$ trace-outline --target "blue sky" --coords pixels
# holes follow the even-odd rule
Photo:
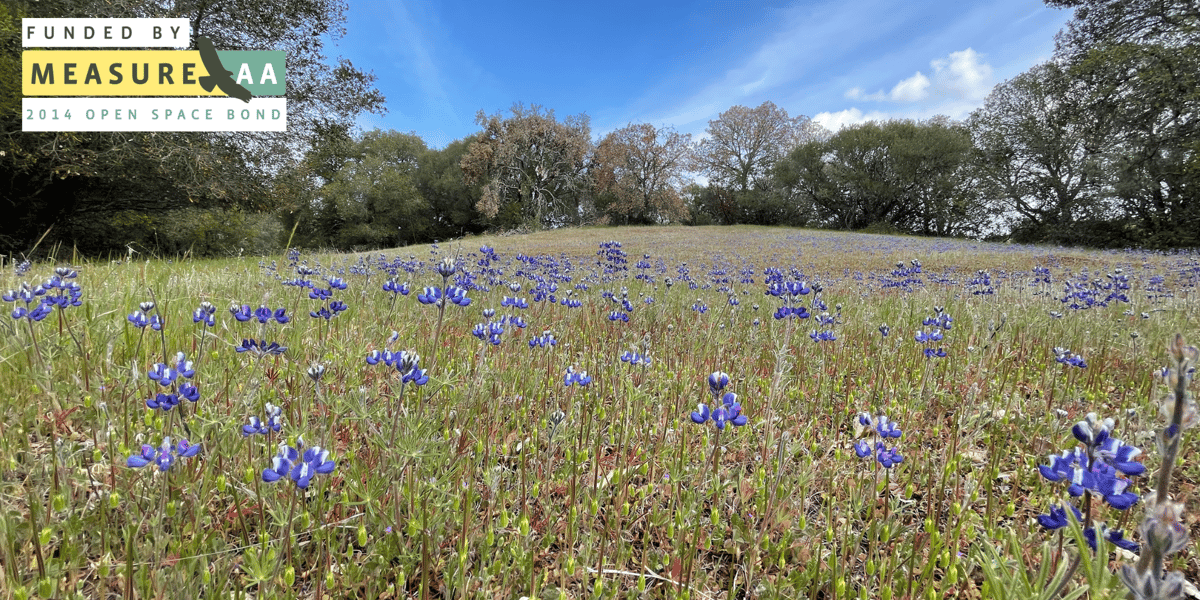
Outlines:
[[[559,117],[581,113],[589,114],[594,137],[631,123],[646,122],[701,136],[710,120],[734,105],[756,106],[769,99],[793,115],[808,115],[832,129],[869,119],[924,118],[940,114],[962,119],[980,105],[993,86],[1052,56],[1055,34],[1070,16],[1069,11],[1048,8],[1039,0],[857,0],[780,2],[718,1],[699,3],[654,1],[590,3],[560,2],[410,2],[351,0],[345,36],[327,49],[330,56],[343,56],[377,76],[377,86],[387,99],[388,114],[361,117],[359,126],[417,133],[433,148],[476,132],[475,113],[505,111],[516,102],[553,109]]]

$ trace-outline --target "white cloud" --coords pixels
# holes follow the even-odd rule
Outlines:
[[[890,99],[897,102],[913,102],[921,100],[927,97],[930,84],[930,80],[919,71],[912,76],[899,82],[892,90],[889,96]]]
[[[836,132],[844,127],[871,121],[885,121],[895,117],[880,111],[873,111],[866,113],[854,107],[836,112],[820,112],[811,119],[832,131]]]
[[[981,60],[981,56],[970,47],[930,62],[933,68],[936,87],[945,94],[971,100],[980,100],[986,97],[994,85],[992,78],[992,67]]]
[[[887,101],[905,103],[919,102],[929,99],[960,99],[978,101],[986,97],[994,85],[992,67],[982,60],[981,55],[970,48],[930,61],[932,78],[919,71],[914,75],[899,82],[887,93],[880,91],[866,95],[861,87],[853,87],[844,94],[847,98],[871,101]]]

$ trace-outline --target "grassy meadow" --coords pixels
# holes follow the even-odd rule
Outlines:
[[[1070,429],[1090,412],[1115,419],[1111,435],[1141,449],[1145,474],[1121,478],[1140,497],[1152,493],[1160,461],[1153,434],[1164,427],[1154,373],[1166,364],[1169,337],[1200,338],[1193,312],[1200,262],[1193,253],[1109,252],[757,227],[575,229],[465,240],[362,254],[309,254],[205,260],[149,260],[5,263],[0,394],[0,598],[1015,598],[1046,597],[1125,598],[1115,569],[1136,556],[1107,542],[1087,551],[1079,525],[1046,531],[1037,518],[1066,501],[1137,543],[1143,503],[1119,511],[1099,497],[1071,497],[1066,482],[1047,481],[1037,467],[1078,444]],[[1200,469],[1194,440],[1186,434],[1170,494],[1194,512]],[[1167,567],[1196,579],[1196,553],[1190,548],[1169,557]],[[65,298],[40,320],[7,316],[56,295]],[[67,266],[45,296],[21,297]],[[446,283],[441,306],[417,299]]]

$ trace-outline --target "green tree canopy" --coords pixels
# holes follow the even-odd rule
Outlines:
[[[365,133],[356,144],[349,158],[321,191],[322,201],[333,208],[338,224],[333,242],[339,248],[395,246],[403,240],[423,239],[434,220],[430,207],[417,188],[416,182],[419,160],[428,150],[418,135],[377,130]]]
[[[872,122],[842,129],[826,141],[815,141],[799,146],[776,166],[775,175],[780,186],[801,203],[811,205],[817,223],[844,229],[861,229],[873,226],[926,235],[976,235],[986,224],[986,213],[975,192],[970,177],[971,139],[967,129],[942,117],[923,122],[896,120],[882,123]]]
[[[1108,216],[1101,197],[1105,184],[1104,160],[1099,151],[1104,142],[1104,129],[1090,113],[1086,90],[1061,65],[1051,62],[1035,67],[995,87],[982,106],[971,115],[968,122],[976,148],[977,181],[983,194],[993,200],[995,208],[1017,232],[1021,241],[1072,241],[1080,222],[1094,221]]]
[[[1052,6],[1075,9],[1073,17],[1059,36],[1056,57],[1068,67],[1072,79],[1085,87],[1088,118],[1104,126],[1103,152],[1106,172],[1112,177],[1104,196],[1115,200],[1120,214],[1112,220],[1123,226],[1120,233],[1136,243],[1159,247],[1200,245],[1200,18],[1200,5],[1193,0],[1046,0]]]

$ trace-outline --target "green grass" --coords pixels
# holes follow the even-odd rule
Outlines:
[[[505,598],[996,598],[1023,573],[1035,588],[1070,560],[1075,542],[1041,530],[1033,518],[1066,496],[1063,487],[1042,480],[1035,466],[1074,443],[1069,427],[1089,411],[1117,418],[1117,436],[1143,448],[1150,476],[1159,460],[1149,433],[1161,426],[1151,374],[1165,363],[1165,342],[1176,330],[1195,340],[1189,258],[753,227],[580,229],[468,240],[358,255],[304,254],[309,265],[348,269],[359,257],[416,258],[424,266],[409,277],[414,292],[392,304],[384,273],[342,275],[350,287],[333,295],[350,309],[327,324],[307,315],[320,305],[299,288],[283,286],[254,259],[79,264],[85,303],[33,324],[4,318],[1,364],[0,597]],[[291,484],[261,482],[278,440],[241,436],[240,427],[270,402],[284,407],[284,436],[329,448],[338,468],[299,495]],[[505,285],[470,293],[470,307],[447,306],[439,337],[437,309],[414,300],[421,288],[441,283],[431,269],[445,255],[465,255],[472,271],[483,243],[496,249]],[[837,341],[815,344],[807,336],[815,323],[771,318],[780,301],[764,294],[767,266],[821,281],[830,313],[840,306]],[[570,262],[572,282],[559,282],[559,298],[586,279],[579,309],[534,302],[523,312],[499,307],[509,289],[519,270],[544,272],[515,258],[520,254]],[[144,408],[156,385],[144,373],[179,350],[195,361],[201,400],[163,415]],[[903,463],[888,471],[854,453],[856,413],[883,413],[901,423]],[[1073,312],[1060,302],[1064,281],[1083,272],[1101,279],[1118,267],[1131,277],[1130,303]],[[721,433],[688,418],[698,402],[710,402],[705,377],[726,370],[750,423]],[[400,335],[392,349],[417,351],[431,378],[426,387],[401,386],[394,370],[363,361],[369,350],[382,350],[392,330]],[[167,473],[124,466],[143,443],[158,445],[164,435],[204,445],[199,457],[179,459]],[[943,359],[926,360],[912,336],[937,305],[954,317]],[[1124,597],[1101,560],[1074,574],[1068,586],[1089,598]],[[528,329],[508,328],[497,347],[469,335],[485,307],[526,318]],[[630,270],[612,282],[594,282],[600,242],[621,240]],[[235,322],[229,304],[285,306],[293,320],[285,326]],[[1198,475],[1194,442],[1186,438],[1174,498],[1192,507]],[[879,287],[897,263],[920,259],[924,284],[911,290]],[[162,333],[131,327],[124,317],[153,296],[166,323]],[[233,349],[250,336],[288,346],[285,356],[256,358]],[[1093,512],[1114,527],[1135,530],[1142,507],[1120,514],[1097,503]],[[629,324],[607,320],[617,305],[599,295],[624,289],[634,306]],[[217,306],[217,326],[205,334],[188,317],[202,300]],[[972,295],[967,282],[982,268],[997,282],[996,295]],[[1086,370],[1056,364],[1052,347],[1067,347],[1087,357]],[[642,255],[667,267],[651,284],[635,278]],[[594,377],[588,387],[563,387],[563,371],[571,364]],[[630,367],[618,358],[627,349],[651,356],[650,367]],[[1146,298],[1153,275],[1163,276],[1172,298]],[[1034,266],[1050,267],[1054,284],[1030,286]],[[558,346],[531,349],[526,341],[548,329]],[[52,274],[54,264],[40,263],[23,279],[36,283]],[[1187,550],[1172,565],[1194,578],[1196,561]],[[731,292],[707,285],[717,267],[726,269]],[[305,373],[316,362],[328,367],[318,389]],[[701,288],[690,290],[678,272],[684,264]],[[266,257],[287,278],[285,257]],[[9,266],[4,289],[21,284]],[[755,283],[738,283],[747,268]]]

